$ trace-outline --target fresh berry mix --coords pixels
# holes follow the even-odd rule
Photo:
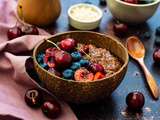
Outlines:
[[[132,4],[148,4],[154,2],[154,0],[122,0],[122,1]]]
[[[48,71],[52,74],[56,75],[57,77],[61,77],[68,80],[83,81],[92,81],[105,78],[105,77],[117,72],[122,65],[121,61],[107,50],[102,48],[98,48],[91,44],[88,45],[84,44],[77,43],[74,39],[70,38],[66,38],[68,39],[64,39],[56,44],[51,41],[47,40],[49,42],[53,44],[53,47],[48,48],[44,51],[40,52],[36,57],[38,62],[40,66]]]

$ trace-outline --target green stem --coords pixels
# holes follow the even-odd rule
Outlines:
[[[92,57],[86,53],[86,52],[81,49],[81,50],[89,59],[92,59]],[[75,48],[78,50],[80,50],[79,48]]]
[[[47,39],[45,39],[47,42],[52,44],[59,50],[61,50],[56,43],[53,42]]]

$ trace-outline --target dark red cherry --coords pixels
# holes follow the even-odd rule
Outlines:
[[[32,28],[31,34],[34,35],[39,35],[39,32],[37,27],[33,26],[32,26],[31,30]]]
[[[139,0],[124,0],[124,2],[125,2],[133,4],[138,4]]]
[[[129,109],[133,111],[137,111],[141,110],[144,105],[145,101],[145,99],[142,93],[140,92],[134,91],[136,92],[132,92],[127,95],[126,100],[126,104],[127,104]]]
[[[101,64],[93,63],[94,64],[90,64],[89,69],[94,73],[100,72],[104,73],[104,68]]]
[[[60,48],[65,51],[69,51],[67,52],[74,50],[77,45],[77,43],[74,39],[70,38],[69,38],[62,40],[59,45]]]
[[[128,26],[127,25],[122,23],[120,23],[116,24],[118,23],[114,24],[113,29],[116,35],[120,36],[124,36],[128,31]]]
[[[27,104],[29,106],[33,108],[37,108],[41,106],[43,101],[43,97],[41,91],[37,89],[30,89],[26,91],[25,96],[25,101]]]
[[[56,52],[55,55],[55,60],[56,64],[60,67],[65,68],[69,66],[70,66],[71,62],[72,62],[72,58],[70,54],[64,51],[60,50]]]
[[[20,28],[18,27],[12,27],[14,28],[10,28],[7,32],[8,39],[10,40],[14,39],[23,35],[23,34]]]
[[[160,49],[156,49],[153,54],[153,58],[155,62],[156,63],[160,64]]]
[[[61,113],[61,105],[55,100],[52,100],[44,102],[42,106],[41,105],[41,109],[44,114],[45,115],[49,118],[53,119],[58,117]]]
[[[37,27],[35,26],[24,26],[22,30],[25,35],[39,35],[39,32]]]

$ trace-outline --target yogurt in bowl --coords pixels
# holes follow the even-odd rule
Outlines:
[[[82,30],[89,30],[97,28],[99,25],[102,17],[102,13],[101,9],[100,9],[94,5],[93,5],[82,3],[78,4],[77,4],[70,7],[68,11],[69,21],[70,25],[75,28]]]

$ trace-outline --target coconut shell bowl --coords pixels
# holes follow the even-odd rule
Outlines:
[[[117,39],[110,36],[111,35],[106,35],[94,32],[82,31],[75,31],[73,32],[68,32],[57,34],[47,40],[54,41],[52,42],[56,43],[61,40],[67,38],[71,38],[75,39],[78,43],[87,44],[92,44],[96,46],[97,47],[104,48],[108,50],[122,61],[123,64],[121,68],[116,72],[111,75],[100,80],[91,81],[87,82],[82,82],[71,80],[67,80],[56,76],[50,73],[39,65],[36,59],[36,57],[40,52],[45,50],[50,47],[53,47],[53,44],[50,43],[45,40],[42,40],[35,48],[33,53],[34,63],[35,68],[39,76],[41,81],[45,84],[46,88],[54,94],[58,98],[67,102],[79,104],[86,103],[94,102],[105,98],[111,95],[113,91],[117,88],[122,81],[124,76],[125,76],[127,70],[128,60],[128,53],[126,49]]]

